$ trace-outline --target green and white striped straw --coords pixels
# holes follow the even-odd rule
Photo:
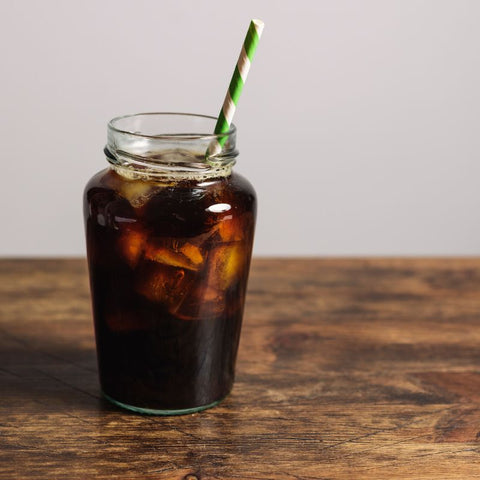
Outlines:
[[[261,35],[265,24],[261,20],[253,19],[250,23],[233,75],[228,88],[222,108],[215,127],[214,134],[220,134],[228,132],[238,103],[238,100],[242,91]],[[207,156],[209,157],[219,154],[227,138],[227,135],[214,140],[209,146]]]

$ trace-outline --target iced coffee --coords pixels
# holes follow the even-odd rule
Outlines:
[[[230,392],[234,380],[235,362],[239,341],[253,240],[256,205],[254,190],[248,181],[232,170],[236,155],[233,132],[229,132],[224,152],[213,161],[204,155],[211,138],[205,133],[214,119],[196,116],[173,117],[173,123],[188,130],[178,133],[167,128],[171,115],[153,114],[146,119],[139,115],[112,121],[109,127],[109,141],[106,151],[109,167],[95,175],[86,186],[84,201],[88,259],[101,388],[106,397],[118,405],[145,413],[173,414],[199,410],[216,404]]]

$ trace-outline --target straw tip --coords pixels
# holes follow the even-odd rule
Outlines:
[[[262,20],[258,19],[252,19],[251,23],[254,24],[255,27],[259,36],[262,32],[264,28],[264,23]]]

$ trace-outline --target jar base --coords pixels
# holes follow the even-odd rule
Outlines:
[[[109,395],[102,391],[102,395],[110,402],[115,405],[124,409],[137,413],[147,415],[168,416],[183,415],[195,413],[211,408],[215,407],[223,401],[225,397],[208,404],[196,407],[184,409],[154,409],[139,407],[123,403],[109,396]]]

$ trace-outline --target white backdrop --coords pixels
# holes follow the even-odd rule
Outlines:
[[[473,0],[283,0],[227,2],[219,0],[205,2],[174,0],[67,0],[0,1],[0,129],[2,178],[0,219],[2,228],[0,255],[83,255],[84,245],[81,200],[83,186],[91,175],[106,166],[102,151],[106,139],[106,122],[116,115],[146,111],[178,111],[217,115],[250,18],[259,17],[267,24],[236,115],[240,156],[237,169],[255,184],[260,202],[255,254],[260,255],[405,255],[480,254],[480,161],[480,28],[480,2]]]

